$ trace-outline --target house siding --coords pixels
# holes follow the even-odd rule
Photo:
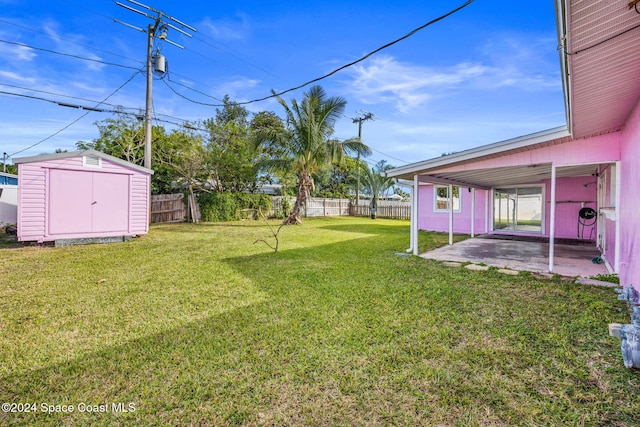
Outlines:
[[[449,228],[449,212],[434,212],[434,185],[420,185],[418,202],[419,204],[419,218],[418,225],[419,229],[442,232],[448,232]],[[456,233],[470,234],[471,230],[471,205],[472,193],[465,187],[460,187],[460,198],[461,208],[460,212],[454,212],[453,217],[454,229]],[[486,230],[486,212],[487,190],[475,190],[475,211],[474,230],[476,234],[484,234]]]
[[[640,291],[640,199],[638,189],[640,182],[640,105],[636,104],[621,133],[621,154],[620,171],[621,175],[620,190],[620,204],[617,208],[622,230],[620,234],[620,280],[622,285],[633,284],[636,289]]]
[[[572,165],[586,163],[605,163],[620,160],[620,133],[613,133],[590,138],[577,140],[534,150],[521,152],[496,158],[467,163],[460,165],[438,169],[438,173],[505,167],[517,165],[528,165],[550,163],[560,166]]]

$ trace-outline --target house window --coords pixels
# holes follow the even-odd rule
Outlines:
[[[97,156],[89,155],[87,156],[83,156],[83,166],[86,167],[91,167],[100,168],[101,166],[101,158]]]
[[[434,212],[449,212],[449,186],[434,186]],[[460,193],[460,187],[456,186],[452,186],[453,194],[453,212],[461,212]]]
[[[544,187],[539,185],[531,186],[510,187],[494,188],[493,193],[494,204],[493,211],[493,227],[494,231],[543,234],[544,230],[544,211],[543,207],[544,193]]]

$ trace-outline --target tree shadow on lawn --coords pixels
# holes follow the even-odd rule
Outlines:
[[[434,423],[486,422],[516,424],[533,412],[541,424],[552,425],[571,416],[603,422],[631,419],[639,404],[615,407],[631,390],[632,375],[623,372],[602,372],[603,381],[620,383],[601,393],[598,386],[584,380],[590,375],[578,356],[548,343],[550,337],[527,328],[530,317],[556,316],[549,329],[562,348],[572,342],[574,308],[562,310],[572,287],[563,285],[549,296],[535,294],[552,302],[527,309],[509,302],[527,280],[442,267],[417,258],[399,258],[391,255],[404,241],[374,236],[299,249],[229,258],[225,261],[270,297],[266,300],[41,369],[0,378],[0,400],[11,402],[44,402],[54,405],[135,403],[134,413],[0,414],[0,424],[271,425],[430,425]],[[485,312],[480,304],[493,289],[500,304]],[[617,363],[616,354],[600,355],[604,365]],[[487,316],[507,328],[495,331]],[[601,332],[601,325],[590,325],[589,332]]]

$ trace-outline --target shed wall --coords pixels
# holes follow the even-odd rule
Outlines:
[[[48,241],[67,238],[106,237],[110,236],[143,234],[148,232],[148,193],[151,176],[102,158],[101,167],[84,166],[82,156],[78,157],[57,159],[19,164],[18,238],[22,241]],[[73,206],[82,198],[77,191],[94,191],[90,196],[99,194],[103,209],[95,213],[92,219],[78,217],[81,208]],[[68,190],[60,185],[65,177],[72,180],[67,182]],[[55,185],[52,192],[51,179],[53,175]]]

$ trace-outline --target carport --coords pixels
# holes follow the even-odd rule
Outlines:
[[[547,239],[525,240],[518,240],[510,239],[511,236],[500,236],[490,235],[462,241],[451,245],[445,246],[420,254],[422,258],[443,261],[467,262],[500,268],[541,273],[549,272],[549,243]],[[581,277],[589,277],[609,272],[603,263],[595,263],[591,260],[601,257],[599,251],[592,245],[579,244],[579,242],[570,242],[554,243],[554,268],[553,272],[563,276]]]
[[[503,262],[510,259],[513,266],[530,265],[530,270],[557,273],[571,265],[570,270],[597,271],[597,273],[619,272],[619,226],[615,207],[619,205],[620,173],[618,143],[616,138],[606,135],[595,136],[589,140],[576,141],[570,137],[566,128],[557,128],[397,168],[388,172],[388,176],[411,181],[412,188],[411,252],[418,256],[418,228],[426,230],[433,205],[431,200],[421,200],[421,187],[428,185],[448,186],[448,217],[449,249],[440,249],[450,257],[457,251],[488,265],[509,266]],[[520,231],[495,226],[498,195],[502,188],[539,186],[542,212],[541,228],[534,237],[524,226]],[[598,215],[598,223],[593,225],[593,232],[585,237],[589,244],[574,245],[572,241],[555,242],[558,237],[579,237],[566,234],[569,228],[573,234],[578,224],[577,212],[584,207],[592,208]],[[543,242],[519,239],[499,243],[483,240],[453,245],[453,234],[463,229],[469,230],[472,238],[478,234],[545,238]],[[472,206],[469,223],[461,224],[461,216],[454,216],[454,186],[459,186],[460,201],[464,195],[467,204]],[[590,197],[576,196],[576,186],[581,189],[590,184]],[[602,256],[603,264],[593,264],[591,260]],[[475,207],[480,200],[485,208],[480,211]],[[535,253],[535,264],[527,259]],[[567,209],[571,211],[570,218],[566,216]],[[557,226],[561,226],[561,233],[557,233]],[[581,258],[585,263],[574,263]],[[484,224],[479,230],[478,223]],[[467,249],[475,245],[475,250]]]

